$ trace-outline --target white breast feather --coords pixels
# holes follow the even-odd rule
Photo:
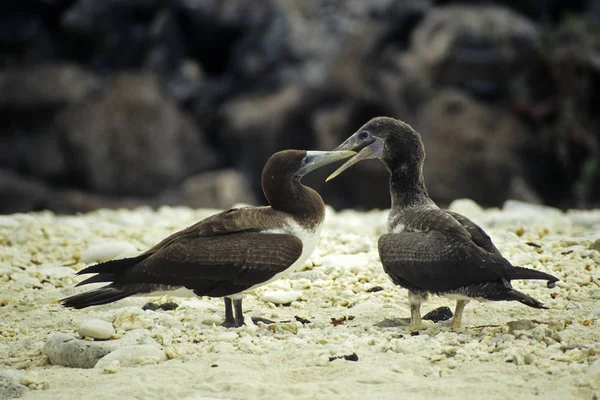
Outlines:
[[[318,243],[323,226],[323,223],[316,226],[313,231],[304,228],[291,218],[289,217],[288,226],[282,229],[263,231],[265,233],[291,234],[298,237],[303,243],[303,249],[299,258],[287,269],[273,276],[272,278],[265,282],[255,285],[248,289],[249,290],[256,288],[276,280],[284,278],[292,273],[300,270],[313,252]]]

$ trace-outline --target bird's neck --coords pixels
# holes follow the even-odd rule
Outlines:
[[[312,230],[323,221],[325,216],[325,205],[320,195],[313,189],[303,185],[298,179],[291,179],[279,185],[272,185],[265,193],[266,198],[268,199],[273,209],[289,214],[301,225]]]
[[[422,170],[422,164],[401,164],[390,170],[390,191],[392,204],[392,208],[396,208],[403,209],[415,206],[432,203],[425,186]]]

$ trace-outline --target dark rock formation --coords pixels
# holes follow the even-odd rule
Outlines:
[[[538,32],[537,26],[525,18],[507,9],[496,7],[476,7],[454,6],[431,10],[416,29],[412,37],[411,49],[418,61],[420,68],[426,71],[425,77],[436,87],[450,86],[460,88],[482,98],[491,99],[499,99],[507,96],[511,83],[516,81],[530,69],[537,66],[540,57],[536,47]]]
[[[269,155],[284,148],[331,149],[373,116],[386,115],[406,120],[422,132],[428,155],[425,171],[431,195],[443,205],[458,197],[470,197],[485,205],[499,205],[509,197],[564,207],[600,205],[600,125],[597,95],[600,91],[598,63],[598,1],[519,1],[391,0],[265,0],[173,0],[28,0],[0,4],[0,186],[0,213],[48,208],[62,212],[86,211],[97,207],[128,207],[167,204],[225,208],[237,202],[263,202],[259,176]],[[305,178],[333,207],[388,207],[387,171],[375,160],[355,166],[352,171],[325,185],[324,179],[334,165]]]
[[[525,149],[535,143],[535,137],[515,118],[501,109],[483,105],[462,92],[445,90],[440,92],[424,106],[418,118],[417,129],[421,132],[427,155],[424,167],[426,184],[432,198],[440,204],[446,206],[456,197],[466,197],[474,199],[487,206],[501,206],[505,198],[517,198],[517,193],[510,192],[515,180],[524,178],[526,160],[523,155]],[[528,197],[520,200],[534,200],[538,197],[528,189]]]
[[[150,196],[159,193],[164,188],[178,183],[191,174],[218,166],[219,158],[216,152],[206,144],[191,119],[180,112],[172,102],[162,96],[156,78],[149,74],[120,74],[110,83],[106,92],[102,96],[71,106],[57,117],[57,126],[61,133],[62,146],[69,155],[67,162],[73,178],[81,182],[83,187],[94,192],[131,196]]]
[[[63,106],[81,101],[94,92],[100,89],[100,83],[95,75],[76,65],[70,64],[39,64],[35,65],[7,68],[0,71],[0,110],[16,112],[20,111],[35,112],[42,110],[57,109]]]

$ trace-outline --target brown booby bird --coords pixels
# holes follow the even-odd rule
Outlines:
[[[383,267],[394,283],[408,289],[411,314],[410,329],[415,330],[421,327],[420,305],[431,294],[442,295],[458,300],[451,326],[454,330],[460,327],[464,308],[470,299],[499,301],[503,300],[516,301],[534,308],[545,308],[542,303],[512,287],[511,280],[530,279],[548,280],[548,287],[553,287],[558,278],[536,270],[514,266],[502,256],[489,237],[479,226],[460,214],[440,209],[429,196],[424,183],[423,168],[425,153],[420,135],[409,125],[393,118],[379,117],[371,120],[334,150],[351,150],[359,152],[326,179],[331,179],[352,165],[364,159],[379,158],[386,166],[390,174],[391,211],[388,217],[388,233],[381,236],[378,241],[378,250]]]
[[[67,307],[82,308],[110,303],[129,296],[176,290],[183,288],[191,290],[197,296],[224,297],[225,309],[225,321],[222,326],[235,327],[243,325],[242,292],[266,284],[301,268],[313,251],[319,239],[325,214],[324,202],[316,191],[303,185],[299,180],[306,174],[322,166],[355,155],[353,151],[330,152],[287,150],[273,154],[265,165],[262,175],[262,186],[264,195],[271,206],[234,208],[207,218],[168,237],[147,251],[135,257],[103,262],[81,270],[77,274],[97,274],[75,285],[78,286],[99,282],[112,282],[108,285],[63,299],[62,304]]]

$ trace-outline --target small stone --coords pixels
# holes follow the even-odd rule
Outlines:
[[[589,249],[598,251],[599,253],[600,251],[600,239],[596,239],[589,247]]]
[[[160,305],[159,308],[165,311],[169,311],[177,309],[179,306],[177,303],[173,302],[167,302]]]
[[[28,389],[28,388],[20,383],[24,374],[22,371],[6,370],[8,371],[0,371],[0,399],[8,399],[19,398],[23,396]]]
[[[215,337],[215,340],[220,341],[230,341],[234,340],[238,338],[238,334],[236,332],[228,331],[226,332],[224,332]]]
[[[48,358],[51,364],[77,368],[93,368],[99,360],[108,354],[121,347],[141,345],[148,345],[153,347],[160,348],[160,345],[150,336],[146,330],[140,329],[130,331],[119,340],[97,341],[92,341],[75,338],[73,335],[67,333],[59,332],[50,337],[45,344],[42,351]]]
[[[142,308],[142,310],[147,310],[154,311],[158,310],[161,306],[161,305],[151,302],[147,302]]]
[[[383,328],[390,328],[394,327],[407,326],[410,322],[410,318],[385,318],[385,319],[373,325],[376,327]]]
[[[597,383],[600,387],[600,359],[599,359],[591,363],[586,372],[586,377],[591,381],[597,381]]]
[[[83,337],[89,337],[95,339],[104,340],[109,339],[115,334],[115,330],[112,324],[106,321],[96,318],[84,320],[81,324],[78,333]]]
[[[535,327],[535,323],[533,321],[529,320],[519,320],[515,321],[511,321],[507,323],[507,324],[509,328],[509,333],[512,333],[519,330],[530,330],[534,328]]]
[[[128,330],[132,330],[136,329],[143,328],[149,325],[148,321],[144,318],[140,318],[140,316],[143,316],[143,310],[131,308],[128,308],[116,316],[115,320],[113,322],[114,326],[118,329]]]
[[[443,306],[435,309],[431,311],[423,316],[422,320],[430,320],[436,323],[440,321],[443,321],[448,320],[452,318],[453,314],[449,307],[445,306]]]
[[[349,355],[337,356],[330,357],[329,360],[330,362],[339,359],[341,359],[354,362],[358,361],[358,357],[356,353],[353,353]]]
[[[302,292],[296,291],[267,291],[261,296],[261,300],[275,304],[283,305],[287,305],[302,298]]]
[[[106,374],[113,374],[119,371],[120,367],[120,363],[118,360],[114,360],[107,365],[103,367],[103,372]]]
[[[120,366],[126,366],[126,367],[144,364],[155,364],[167,360],[167,357],[163,350],[155,346],[149,345],[139,345],[135,346],[124,346],[114,351],[100,359],[95,366],[96,369],[102,369],[109,368],[116,360]]]
[[[295,315],[295,320],[299,322],[303,325],[308,324],[312,323],[311,322],[310,320],[302,317],[296,316]]]
[[[383,287],[379,286],[375,286],[366,290],[367,293],[372,293],[382,291],[384,290]]]
[[[151,302],[147,302],[142,308],[142,310],[148,310],[155,311],[159,309],[166,311],[169,311],[177,309],[180,306],[176,303],[172,302],[168,302],[161,304]]]
[[[266,325],[277,323],[275,321],[268,319],[260,317],[251,317],[251,319],[254,324],[254,325],[258,325],[258,323],[262,323]]]
[[[63,266],[41,265],[38,270],[41,274],[45,275],[50,278],[55,278],[59,279],[73,276],[74,272],[73,268]]]
[[[47,355],[50,363],[67,367],[84,368],[93,368],[97,361],[115,349],[116,346],[111,342],[96,342],[77,339],[71,334],[59,332],[50,337],[43,347],[43,353]]]
[[[220,325],[223,321],[222,317],[221,317],[217,315],[209,315],[209,316],[201,321],[202,324],[210,326],[215,325]]]

